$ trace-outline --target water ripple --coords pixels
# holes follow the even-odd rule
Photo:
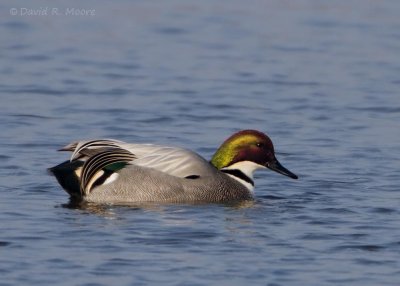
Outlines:
[[[386,247],[381,245],[371,244],[359,245],[353,244],[349,244],[347,245],[343,245],[335,247],[332,251],[341,251],[354,250],[358,250],[372,252],[376,252],[381,251],[386,249]]]

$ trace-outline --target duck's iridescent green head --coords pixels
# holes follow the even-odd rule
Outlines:
[[[211,162],[216,168],[221,169],[229,167],[240,162],[250,162],[254,163],[260,167],[266,167],[277,172],[295,179],[299,178],[297,176],[282,166],[276,158],[275,156],[273,143],[268,136],[261,132],[254,130],[244,130],[236,133],[230,137],[221,145],[212,158]]]

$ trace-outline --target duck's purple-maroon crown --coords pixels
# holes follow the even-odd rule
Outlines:
[[[255,141],[261,144],[270,149],[274,150],[274,147],[272,142],[270,138],[265,134],[259,131],[255,130],[244,130],[237,132],[232,135],[227,139],[226,139],[224,143],[229,142],[234,142],[238,140],[239,141],[243,144],[247,144]]]

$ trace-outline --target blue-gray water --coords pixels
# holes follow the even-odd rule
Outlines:
[[[0,285],[364,285],[400,285],[400,195],[399,191],[400,117],[400,2],[394,1],[161,1],[3,1],[0,5],[0,218]],[[236,205],[157,205],[148,207],[89,206],[85,208],[68,208],[68,197],[45,169],[64,160],[69,155],[55,151],[72,140],[90,138],[112,138],[134,142],[150,142],[188,147],[209,158],[222,141],[234,131],[247,128],[259,129],[270,134],[283,165],[300,176],[298,182],[272,172],[261,171],[256,174],[255,202]],[[67,13],[72,8],[94,10],[94,15],[76,16]],[[27,9],[46,9],[47,15],[26,15]]]

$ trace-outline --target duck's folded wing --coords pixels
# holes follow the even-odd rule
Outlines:
[[[108,139],[97,140],[74,142],[61,149],[67,151],[72,151],[71,161],[78,160],[85,160],[105,151],[115,148],[125,150],[131,153],[135,158],[128,163],[131,164],[155,169],[173,176],[184,178],[194,178],[208,175],[215,171],[215,168],[206,160],[196,153],[186,149],[149,144],[134,144]]]

